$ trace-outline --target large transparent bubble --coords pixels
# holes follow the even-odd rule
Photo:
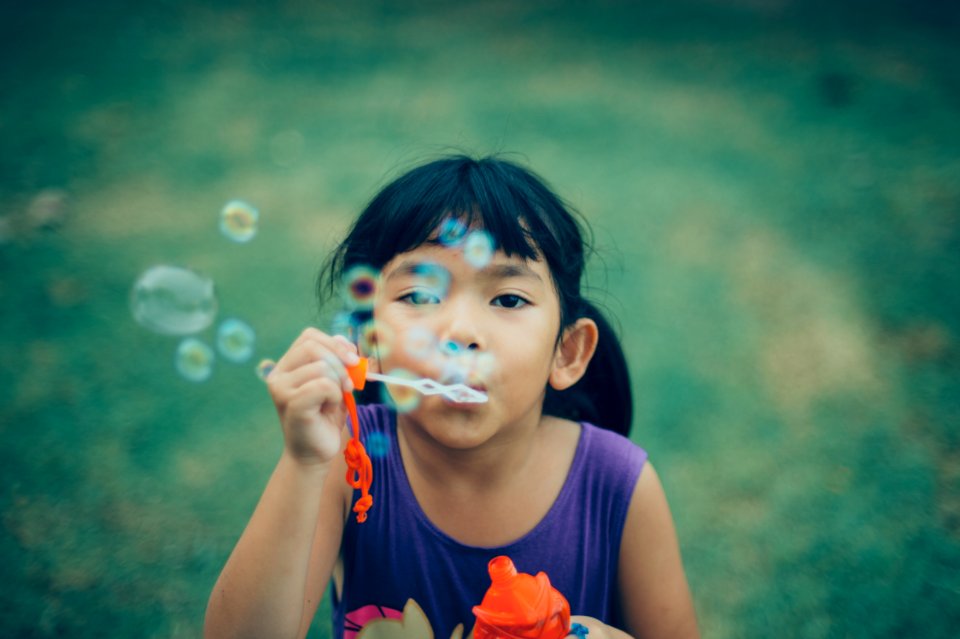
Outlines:
[[[168,265],[157,265],[143,272],[133,286],[130,299],[131,309],[134,319],[148,330],[167,335],[187,335],[203,330],[213,322],[219,307],[213,281],[206,277],[189,269]]]

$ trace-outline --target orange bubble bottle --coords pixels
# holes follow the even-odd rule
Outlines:
[[[570,634],[570,607],[564,596],[551,586],[549,579],[543,571],[534,576],[524,573],[518,573],[511,559],[506,556],[497,556],[489,562],[488,569],[492,582],[480,605],[472,607],[477,619],[474,631],[474,639],[562,639]]]

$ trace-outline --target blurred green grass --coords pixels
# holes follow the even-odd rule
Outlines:
[[[209,589],[254,505],[281,447],[272,407],[250,365],[218,363],[210,381],[197,385],[178,378],[172,364],[176,340],[146,333],[129,316],[128,291],[139,272],[158,262],[194,267],[217,281],[222,316],[239,316],[257,328],[257,358],[277,354],[307,324],[321,322],[312,293],[316,268],[354,214],[391,174],[445,150],[516,152],[590,219],[599,247],[590,282],[621,323],[638,410],[633,437],[650,451],[669,491],[704,632],[712,637],[950,637],[960,625],[960,385],[957,335],[960,328],[960,148],[957,11],[942,3],[702,2],[672,3],[313,3],[154,3],[131,13],[119,4],[40,3],[3,9],[0,114],[0,489],[0,628],[10,637],[197,637]],[[260,207],[261,231],[250,245],[233,245],[216,232],[219,207],[236,196]],[[312,636],[328,637],[327,617],[321,611]]]

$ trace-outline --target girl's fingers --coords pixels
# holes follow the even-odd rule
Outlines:
[[[344,336],[338,334],[334,335],[334,339],[341,343],[349,352],[356,353],[358,352],[357,346]]]
[[[285,383],[290,390],[295,390],[307,383],[317,379],[326,378],[334,380],[344,393],[353,391],[353,386],[345,367],[334,355],[327,353],[322,356],[320,360],[309,361],[298,368],[285,374]]]
[[[310,362],[327,359],[333,367],[346,375],[346,366],[356,365],[359,360],[355,347],[347,341],[327,335],[314,328],[307,328],[277,363],[276,369],[282,372],[290,372]],[[328,357],[331,353],[335,357]]]
[[[297,389],[288,403],[288,410],[294,413],[302,411],[310,412],[315,411],[317,406],[342,401],[342,396],[340,388],[333,379],[326,378],[315,378],[310,380]]]

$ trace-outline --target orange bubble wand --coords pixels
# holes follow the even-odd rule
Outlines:
[[[360,440],[360,430],[355,399],[352,392],[344,392],[343,397],[352,425],[352,435],[344,451],[345,459],[348,467],[346,475],[346,481],[352,488],[361,490],[361,496],[352,509],[357,515],[357,523],[364,523],[367,518],[367,511],[372,507],[373,498],[369,491],[372,484],[373,474],[371,461],[369,456]],[[360,358],[358,364],[346,368],[356,390],[363,390],[365,385],[367,370],[367,358]]]

